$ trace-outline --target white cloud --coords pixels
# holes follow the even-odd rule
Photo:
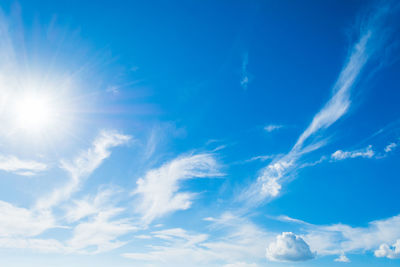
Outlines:
[[[254,263],[238,262],[234,262],[236,263],[232,263],[224,265],[222,266],[224,267],[256,267],[260,266]]]
[[[372,150],[372,146],[370,145],[364,149],[357,150],[351,151],[346,151],[338,150],[331,155],[331,158],[335,160],[343,160],[349,158],[355,158],[359,157],[368,158],[372,158],[375,154],[376,153]]]
[[[0,155],[0,170],[1,170],[27,176],[34,175],[39,172],[43,171],[47,169],[47,165],[46,164],[31,160],[22,160],[14,156],[6,156]]]
[[[270,132],[280,129],[284,127],[283,125],[270,124],[270,125],[265,126],[264,129],[265,131]]]
[[[137,180],[137,188],[133,193],[141,198],[136,202],[138,206],[136,210],[138,213],[142,214],[142,218],[145,223],[149,223],[156,218],[177,210],[183,210],[188,209],[191,205],[194,194],[189,192],[179,192],[179,182],[190,179],[219,176],[223,175],[218,170],[218,166],[217,162],[212,154],[199,154],[179,157],[163,165],[159,168],[148,171],[145,176]]]
[[[341,255],[337,258],[334,259],[335,262],[342,262],[349,263],[350,261],[350,259],[345,255],[343,254]]]
[[[126,243],[118,240],[118,237],[126,234],[137,229],[137,227],[133,226],[128,219],[112,219],[124,212],[124,209],[115,206],[117,197],[116,194],[121,191],[109,189],[100,190],[95,197],[86,197],[80,200],[74,201],[73,205],[68,207],[66,215],[67,221],[72,222],[80,221],[87,218],[87,220],[76,225],[73,230],[73,237],[69,240],[66,243],[71,251],[75,251],[83,253],[98,253],[118,248]],[[97,248],[94,250],[88,248],[95,247]]]
[[[370,58],[375,55],[385,39],[379,31],[382,24],[382,18],[387,14],[389,9],[386,7],[380,7],[374,15],[370,16],[368,20],[360,30],[359,39],[352,46],[348,57],[332,89],[332,96],[322,108],[314,117],[309,125],[299,137],[291,150],[285,156],[279,156],[275,159],[266,167],[262,170],[255,183],[245,190],[238,199],[244,199],[252,205],[258,204],[264,200],[273,198],[279,195],[282,183],[295,175],[297,170],[303,166],[297,162],[301,156],[319,148],[324,145],[324,141],[318,141],[320,136],[316,134],[328,128],[338,120],[348,111],[351,102],[350,95],[351,91],[364,67]],[[279,169],[275,168],[279,165]]]
[[[193,266],[226,266],[241,266],[245,267],[258,266],[254,264],[246,264],[249,258],[256,262],[264,260],[264,248],[265,244],[271,237],[265,232],[252,223],[245,219],[236,216],[230,213],[226,213],[218,218],[208,218],[204,220],[212,223],[206,234],[202,233],[194,233],[180,228],[176,228],[152,232],[151,237],[166,242],[163,244],[150,246],[148,251],[137,253],[125,253],[123,256],[137,261],[148,262],[155,264],[159,263],[163,266],[187,266],[188,262]],[[213,229],[218,231],[219,235],[211,234]]]
[[[95,169],[99,167],[104,160],[109,157],[111,153],[110,149],[117,146],[127,143],[131,138],[131,136],[125,135],[112,131],[102,131],[94,141],[91,148],[86,151],[81,152],[72,162],[62,161],[60,166],[70,174],[70,181],[64,186],[53,191],[50,196],[47,196],[41,199],[37,203],[37,208],[42,209],[49,208],[69,198],[74,192],[78,190],[82,180],[91,174]]]
[[[85,198],[78,200],[72,200],[73,204],[67,207],[66,213],[65,217],[68,222],[75,222],[87,217],[98,213],[103,210],[110,209],[114,203],[113,199],[117,191],[110,189],[106,189],[99,192],[95,197],[91,197],[87,196]]]
[[[243,57],[242,65],[242,69],[240,85],[241,85],[243,89],[247,89],[249,82],[250,84],[251,79],[250,74],[249,74],[247,69],[248,67],[248,53],[245,53]]]
[[[398,146],[398,144],[396,143],[392,143],[394,142],[391,143],[384,148],[384,150],[386,153],[390,152]]]
[[[302,261],[309,260],[315,257],[314,253],[312,253],[308,245],[301,237],[294,234],[290,232],[283,232],[282,234],[277,236],[275,241],[269,244],[266,250],[266,256],[269,260],[274,261]]]
[[[137,228],[131,225],[128,220],[124,219],[116,220],[109,220],[113,217],[123,211],[123,209],[115,208],[114,209],[106,210],[100,212],[93,218],[86,222],[79,223],[74,229],[72,238],[66,242],[73,251],[84,252],[87,247],[86,253],[98,253],[118,248],[126,244],[127,243],[117,240],[118,237],[126,234],[137,229]],[[97,248],[94,251],[89,248],[93,246]]]
[[[0,248],[13,249],[28,249],[44,253],[57,253],[64,252],[68,251],[66,247],[60,242],[58,240],[52,239],[22,238],[0,238]]]
[[[354,253],[366,251],[376,250],[381,244],[394,243],[400,238],[400,214],[391,218],[373,221],[369,223],[367,227],[353,227],[342,224],[337,224],[325,226],[312,225],[310,224],[305,225],[307,234],[303,237],[309,245],[312,250],[317,252],[320,255],[340,255],[344,253]]]
[[[48,212],[38,212],[32,211],[28,209],[17,207],[9,203],[0,200],[0,237],[29,237],[38,235],[42,233],[46,230],[50,228],[55,227],[55,222],[52,215]]]
[[[377,257],[386,257],[390,259],[399,259],[400,257],[400,239],[399,239],[391,246],[390,246],[386,244],[381,244],[379,248],[380,249],[375,250],[374,255]]]

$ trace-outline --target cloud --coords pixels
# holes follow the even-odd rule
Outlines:
[[[118,237],[138,229],[134,226],[133,226],[128,219],[112,219],[125,210],[123,208],[115,207],[114,204],[115,195],[118,191],[107,189],[99,192],[95,197],[91,198],[87,197],[78,201],[74,201],[74,205],[69,208],[66,217],[67,220],[71,222],[79,221],[85,218],[89,218],[85,222],[81,222],[74,227],[73,233],[73,237],[66,242],[70,250],[85,253],[98,253],[111,250],[122,246],[126,244],[126,242],[119,241]],[[95,250],[91,249],[96,246]]]
[[[75,251],[83,252],[83,249],[88,248],[87,253],[98,253],[108,251],[122,246],[127,243],[117,240],[118,237],[126,234],[137,229],[137,228],[131,225],[126,219],[114,220],[109,220],[124,210],[116,208],[109,210],[99,212],[94,218],[86,222],[79,223],[74,229],[72,238],[67,241],[68,246]],[[89,249],[96,246],[95,250]]]
[[[251,79],[250,74],[249,74],[247,69],[248,67],[248,53],[245,53],[243,57],[242,66],[242,70],[240,84],[241,85],[243,89],[247,89],[249,82],[250,84]]]
[[[266,126],[265,125],[264,130],[268,132],[272,132],[276,130],[280,129],[284,127],[283,125],[279,125],[271,124]]]
[[[350,259],[345,255],[343,254],[341,255],[337,258],[334,259],[335,262],[342,262],[349,263],[350,261]]]
[[[87,150],[82,152],[71,162],[63,161],[61,163],[61,168],[67,171],[70,175],[70,180],[67,184],[60,188],[55,189],[50,195],[40,199],[37,203],[37,208],[42,209],[46,209],[52,207],[60,202],[68,199],[74,192],[78,190],[82,180],[90,175],[94,170],[100,166],[103,161],[111,155],[111,148],[125,144],[131,139],[131,136],[121,134],[114,131],[101,131],[97,138],[92,142],[92,147]]]
[[[374,255],[377,257],[386,257],[390,259],[399,259],[400,257],[400,239],[399,239],[391,246],[390,246],[386,244],[381,244],[379,248],[380,249],[375,250]]]
[[[314,253],[312,253],[307,243],[300,237],[290,232],[283,232],[282,234],[277,236],[275,242],[270,243],[266,251],[266,256],[268,260],[275,261],[304,261],[309,260],[315,257]]]
[[[0,248],[13,249],[28,249],[39,252],[46,253],[54,253],[67,252],[68,250],[62,243],[57,240],[53,239],[46,239],[30,238],[24,239],[26,238],[0,238]]]
[[[391,143],[384,148],[384,150],[386,153],[390,152],[398,146],[398,144],[396,143],[392,143],[394,142]]]
[[[234,263],[223,265],[223,267],[257,267],[260,266],[254,263],[239,262],[235,262],[237,263]]]
[[[217,218],[208,218],[204,220],[211,222],[211,224],[207,234],[191,232],[181,228],[176,228],[157,231],[151,233],[151,237],[165,242],[160,245],[153,245],[149,247],[147,251],[138,253],[126,253],[121,256],[138,261],[156,263],[161,263],[164,267],[167,262],[169,266],[187,266],[188,262],[193,266],[226,266],[241,266],[245,267],[258,266],[254,264],[246,264],[249,258],[256,260],[263,260],[264,256],[264,245],[269,239],[269,235],[251,222],[230,213],[225,213]],[[211,231],[216,230],[216,232]]]
[[[48,212],[38,212],[32,211],[28,209],[17,207],[9,203],[0,200],[0,237],[30,237],[38,235],[42,233],[47,229],[55,227],[55,222],[53,216]]]
[[[331,155],[331,158],[334,160],[343,160],[349,158],[355,158],[359,157],[368,158],[372,158],[375,154],[376,153],[372,150],[372,146],[370,145],[364,149],[357,150],[351,151],[346,151],[338,150]]]
[[[186,180],[196,178],[213,177],[223,175],[218,171],[219,165],[212,154],[196,154],[198,155],[181,156],[163,165],[159,168],[148,171],[145,176],[137,180],[137,187],[133,193],[134,195],[138,195],[140,199],[136,203],[138,204],[136,211],[142,215],[142,219],[145,223],[149,223],[154,219],[177,210],[183,210],[188,209],[191,205],[194,194],[189,192],[179,192],[179,182]]]
[[[298,138],[291,150],[285,155],[279,155],[267,166],[261,170],[256,182],[251,185],[240,195],[239,199],[244,200],[251,205],[255,205],[259,204],[266,199],[269,200],[278,196],[284,182],[295,175],[297,170],[303,166],[297,163],[300,158],[304,155],[319,148],[325,144],[325,140],[319,141],[321,134],[317,135],[328,128],[343,116],[349,109],[351,102],[351,91],[368,61],[372,58],[383,45],[385,39],[381,31],[384,17],[389,14],[390,8],[387,6],[380,6],[372,16],[369,16],[367,20],[360,29],[358,41],[352,45],[347,59],[344,64],[340,73],[332,89],[332,96],[322,108],[314,117],[309,125]]]
[[[8,172],[12,172],[20,175],[31,176],[29,175],[34,175],[39,172],[43,171],[47,169],[47,165],[46,164],[31,160],[22,160],[16,157],[11,155],[7,156],[4,156],[0,155],[0,170]]]
[[[394,243],[400,238],[400,214],[389,218],[370,222],[367,227],[353,227],[343,224],[336,224],[324,226],[308,224],[301,224],[305,229],[306,234],[303,235],[304,240],[309,244],[311,250],[316,251],[320,255],[341,255],[345,253],[355,253],[365,251],[371,251],[378,249],[378,255],[383,255],[382,252],[385,251],[385,245],[379,251],[378,247],[383,244]]]

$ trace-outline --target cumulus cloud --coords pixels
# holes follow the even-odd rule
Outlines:
[[[283,232],[282,234],[277,236],[275,241],[269,244],[266,250],[266,256],[268,260],[275,261],[302,261],[309,260],[315,257],[314,253],[312,253],[309,246],[301,237],[294,234],[290,232]]]
[[[399,239],[391,246],[390,246],[386,244],[381,244],[379,247],[379,249],[375,250],[374,255],[377,257],[386,257],[390,259],[399,259],[400,257],[400,239]]]
[[[347,263],[351,261],[350,260],[346,255],[343,254],[339,256],[340,257],[334,259],[335,262],[343,262]]]
[[[8,156],[0,155],[0,170],[15,173],[21,175],[29,176],[37,174],[39,172],[43,171],[47,169],[47,165],[43,163],[31,160],[23,160],[11,155]]]
[[[179,157],[163,165],[159,168],[148,171],[145,176],[137,180],[137,187],[133,193],[134,195],[138,195],[140,199],[136,202],[138,206],[136,211],[141,214],[144,222],[149,223],[153,220],[166,214],[178,210],[183,210],[188,209],[191,205],[194,194],[189,192],[179,192],[179,183],[184,180],[196,178],[213,177],[222,175],[218,170],[219,167],[216,160],[212,154],[199,154]]]
[[[366,158],[372,158],[375,154],[376,153],[372,150],[372,146],[370,145],[364,149],[357,150],[351,151],[346,151],[338,150],[331,155],[331,158],[335,160],[343,160],[349,158],[355,158],[359,157]]]
[[[320,255],[341,255],[345,253],[355,253],[365,251],[374,251],[378,249],[377,255],[384,257],[389,255],[394,256],[390,251],[395,252],[399,247],[399,243],[397,243],[400,238],[400,215],[399,215],[388,218],[369,222],[368,226],[364,227],[354,227],[343,224],[336,224],[324,226],[301,223],[306,232],[303,236],[304,240],[308,243],[312,251],[316,251]],[[390,247],[384,244],[394,244],[390,250],[388,250]]]

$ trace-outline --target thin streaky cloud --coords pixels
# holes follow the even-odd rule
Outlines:
[[[375,154],[374,150],[372,149],[372,145],[370,145],[366,147],[367,148],[351,151],[346,151],[338,150],[333,153],[332,152],[331,159],[336,160],[343,160],[349,158],[355,158],[359,157],[366,158],[372,158]]]
[[[312,140],[309,141],[317,132],[326,129],[338,120],[348,111],[351,101],[351,92],[368,60],[377,54],[382,45],[384,39],[380,31],[382,31],[382,21],[390,11],[387,5],[378,8],[375,14],[365,23],[366,27],[361,27],[358,41],[352,45],[347,59],[332,89],[332,96],[324,106],[314,117],[311,123],[299,137],[293,147],[288,154],[279,157],[272,161],[269,165],[262,169],[255,183],[245,190],[239,198],[246,201],[251,205],[259,204],[266,199],[271,199],[277,197],[281,190],[283,182],[294,176],[299,166],[297,162],[301,156],[319,148],[324,145],[324,142]],[[305,145],[306,140],[309,144]]]
[[[74,192],[78,190],[83,180],[91,174],[96,169],[100,166],[103,161],[111,155],[111,148],[125,144],[133,137],[112,131],[101,131],[97,138],[92,142],[92,147],[85,151],[80,153],[72,162],[62,161],[61,164],[61,168],[67,171],[70,175],[70,179],[67,184],[60,188],[55,189],[49,196],[46,196],[38,200],[36,204],[36,208],[41,209],[45,209],[50,208],[60,202],[68,199]]]
[[[15,156],[11,155],[6,156],[0,155],[0,170],[8,172],[11,172],[20,175],[31,176],[43,171],[44,171],[48,168],[46,164],[32,160],[23,160]]]

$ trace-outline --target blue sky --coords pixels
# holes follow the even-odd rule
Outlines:
[[[399,3],[392,1],[130,1],[32,1],[3,1],[0,6],[0,238],[0,266],[217,266],[228,267],[295,266],[398,266],[400,262],[400,184],[399,177],[400,135],[399,80],[400,60]]]

